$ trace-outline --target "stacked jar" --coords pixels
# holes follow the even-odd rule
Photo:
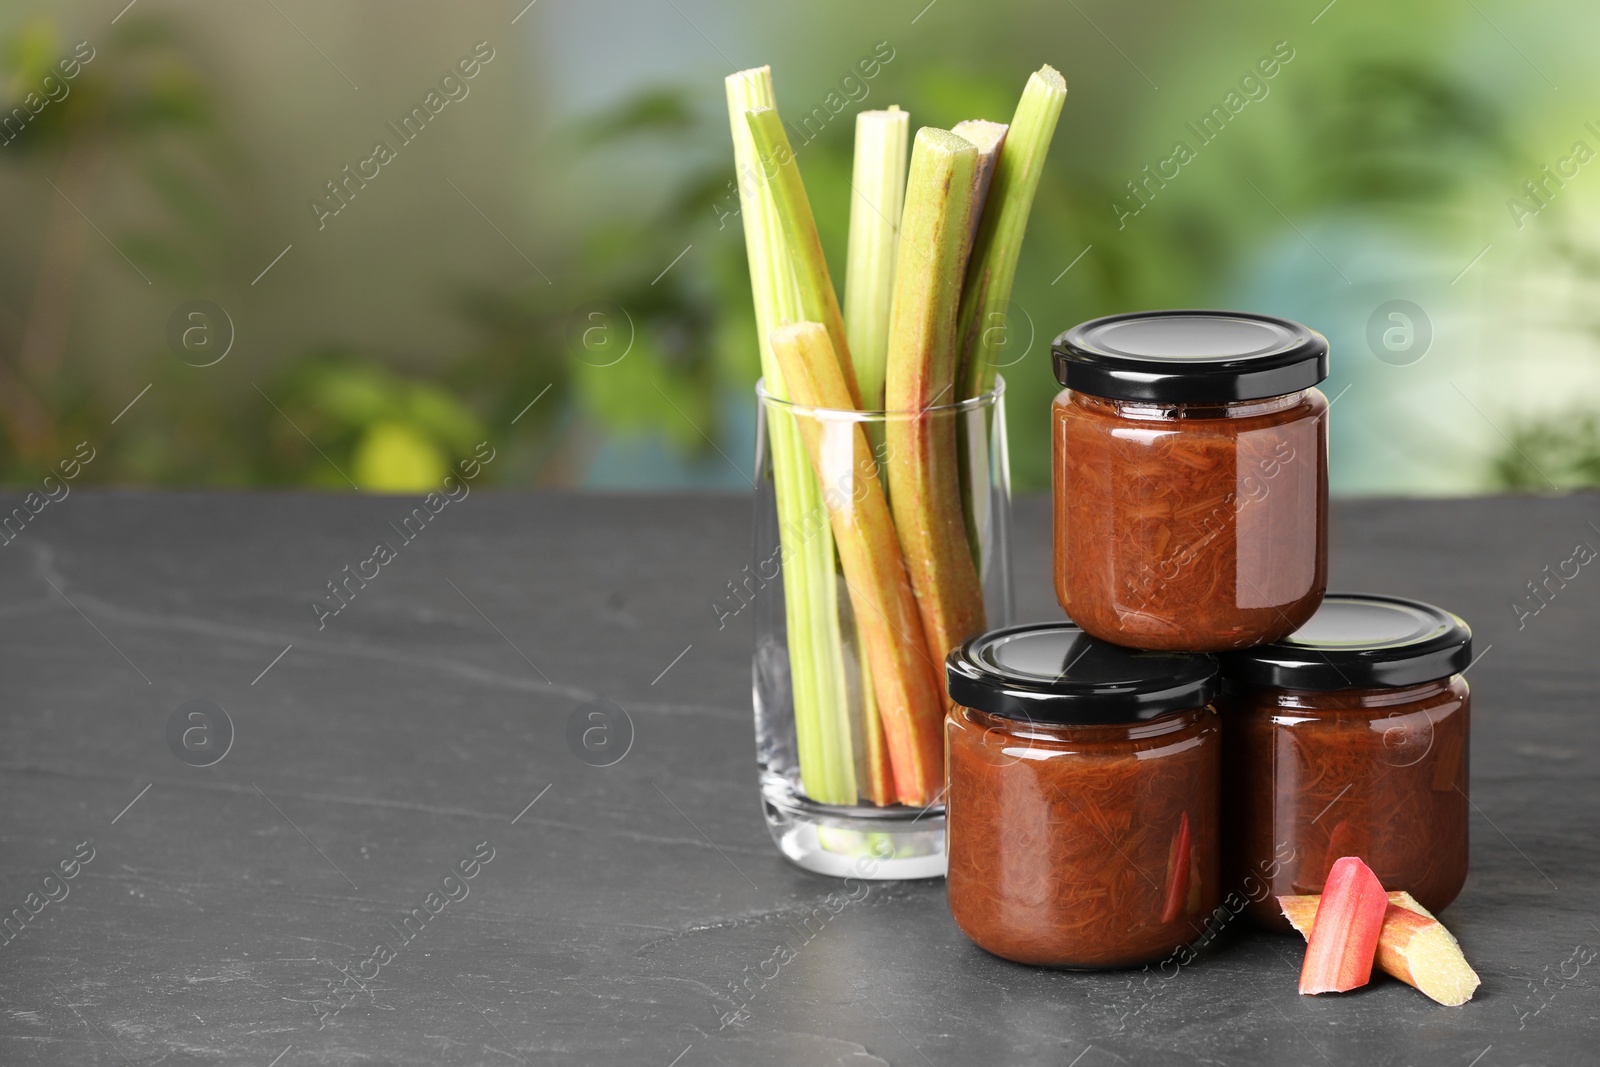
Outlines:
[[[1071,968],[1152,963],[1207,936],[1214,924],[1244,911],[1264,926],[1286,929],[1275,895],[1319,892],[1332,859],[1360,855],[1390,890],[1407,890],[1433,910],[1455,897],[1466,871],[1467,688],[1459,673],[1470,657],[1470,632],[1458,618],[1425,604],[1380,597],[1327,595],[1327,413],[1328,344],[1320,334],[1285,319],[1231,312],[1179,311],[1110,316],[1081,324],[1056,339],[1053,365],[1062,388],[1053,405],[1054,575],[1058,599],[1072,621],[984,634],[950,655],[947,796],[950,905],[958,923],[979,945],[1007,958]]]

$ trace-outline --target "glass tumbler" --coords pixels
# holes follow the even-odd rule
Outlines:
[[[901,879],[943,876],[946,870],[943,723],[948,704],[943,685],[943,659],[962,640],[1011,620],[1010,499],[1002,380],[984,396],[909,413],[808,408],[775,397],[759,382],[753,560],[723,603],[752,613],[754,627],[753,694],[759,775],[765,820],[781,853],[807,870],[840,877]],[[914,593],[919,580],[955,609],[958,631],[944,621],[948,649],[924,621],[931,598]],[[926,573],[932,559],[938,563],[936,583]]]

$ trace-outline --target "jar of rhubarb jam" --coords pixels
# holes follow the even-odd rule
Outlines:
[[[1328,346],[1323,336],[1291,321],[1259,315],[1210,311],[1167,311],[1110,316],[1082,323],[1058,337],[1053,349],[1056,378],[1065,387],[1053,405],[1054,574],[1058,599],[1074,621],[1097,638],[1140,649],[1218,651],[1250,647],[1286,636],[1311,617],[1326,590],[1327,400],[1315,386],[1328,374]]]
[[[952,707],[947,717],[947,899],[956,924],[983,949],[1016,962],[1071,968],[1130,967],[1162,959],[1200,937],[1219,898],[1219,720],[1211,704],[1218,687],[1216,662],[1209,656],[1134,651],[1101,642],[1067,622],[1006,627],[972,639],[951,654],[946,665]]]
[[[1262,926],[1288,931],[1275,896],[1319,893],[1332,863],[1343,856],[1360,856],[1389,891],[1407,891],[1432,912],[1447,906],[1461,889],[1468,869],[1468,784],[1469,690],[1460,672],[1471,662],[1471,631],[1461,619],[1432,605],[1384,596],[1331,593],[1306,625],[1280,642],[1223,657],[1223,697],[1226,841],[1228,889],[1240,888],[1253,878],[1268,891],[1249,895],[1249,913]]]

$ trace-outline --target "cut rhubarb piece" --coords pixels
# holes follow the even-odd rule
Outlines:
[[[937,799],[944,780],[944,741],[941,726],[947,703],[937,664],[928,658],[917,605],[863,424],[840,419],[831,425],[845,434],[825,441],[823,421],[811,418],[796,420],[821,483],[830,487],[825,499],[862,646],[866,650],[877,709],[886,740],[898,798],[903,805],[924,806]],[[769,343],[797,403],[808,407],[834,410],[849,409],[848,386],[824,325],[804,321],[774,328]]]
[[[1308,943],[1299,984],[1299,992],[1304,995],[1347,991],[1365,985],[1369,980],[1388,904],[1387,895],[1375,874],[1359,858],[1348,856],[1336,861],[1329,872]]]
[[[1188,816],[1185,810],[1175,831],[1169,850],[1165,899],[1160,921],[1164,923],[1175,922],[1182,914],[1189,896],[1190,852],[1190,828]]]
[[[1190,856],[1189,881],[1188,895],[1184,907],[1185,914],[1192,916],[1197,915],[1202,909],[1205,894],[1206,886],[1200,867],[1200,853],[1191,849]]]
[[[885,430],[888,497],[906,568],[921,613],[929,661],[941,665],[952,649],[986,628],[982,586],[969,541],[962,503],[957,431],[959,420],[951,410],[928,411],[961,399],[954,391],[957,353],[954,342],[978,153],[973,144],[950,132],[924,127],[914,137],[900,230],[901,238],[891,309],[884,403],[892,415]]]
[[[1379,962],[1383,969],[1440,1003],[1449,1006],[1459,1006],[1471,998],[1480,980],[1465,959],[1458,942],[1444,926],[1425,911],[1391,903],[1387,909],[1378,951]]]
[[[1377,949],[1377,962],[1383,971],[1414,987],[1439,1003],[1449,1006],[1459,1006],[1471,998],[1480,980],[1465,959],[1457,941],[1443,925],[1407,892],[1390,892]],[[1315,923],[1320,899],[1316,894],[1278,897],[1283,913],[1296,930],[1309,938]]]

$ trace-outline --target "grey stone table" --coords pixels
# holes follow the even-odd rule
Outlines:
[[[1038,971],[991,958],[964,940],[946,914],[942,882],[878,884],[861,900],[779,859],[758,814],[749,701],[749,611],[718,624],[712,605],[748,559],[747,499],[497,495],[481,490],[447,507],[407,544],[392,532],[413,501],[367,497],[77,492],[45,509],[0,549],[0,639],[5,695],[0,711],[0,904],[19,931],[0,945],[0,1064],[639,1064],[1064,1065],[1155,1064],[1562,1065],[1600,1062],[1600,789],[1600,568],[1567,562],[1580,542],[1600,548],[1600,498],[1340,502],[1335,511],[1336,585],[1418,596],[1455,608],[1476,626],[1473,874],[1446,916],[1484,980],[1475,1001],[1450,1010],[1389,979],[1344,997],[1299,998],[1295,939],[1232,935],[1177,975]],[[631,750],[611,767],[583,763],[566,742],[573,709],[598,698],[620,704],[635,725]],[[1052,616],[1045,502],[1017,502],[1017,585],[1024,616]],[[335,616],[311,609],[346,566],[376,573]],[[402,546],[388,563],[364,565],[381,538]],[[175,712],[191,745],[168,746]]]

